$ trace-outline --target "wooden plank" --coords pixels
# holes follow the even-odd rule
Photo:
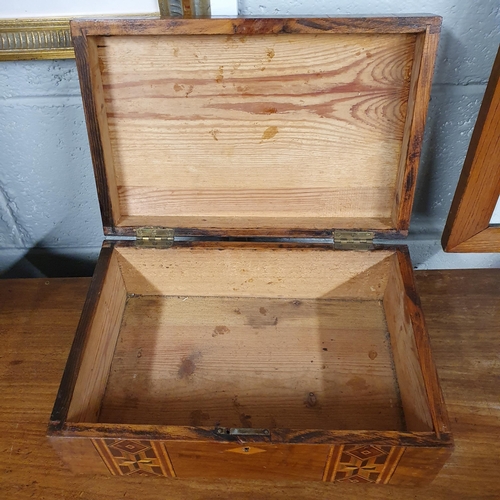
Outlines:
[[[500,195],[500,56],[500,48],[495,60],[476,123],[462,171],[442,237],[443,248],[449,252],[500,252],[500,227],[490,227],[490,220]]]
[[[243,444],[237,443],[227,444],[195,443],[172,443],[165,444],[178,478],[197,478],[201,477],[216,478],[236,478],[244,476],[248,479],[266,478],[271,480],[320,481],[322,476],[329,449],[329,445],[295,445]]]
[[[89,312],[91,318],[85,330],[81,331],[81,335],[85,337],[85,346],[79,367],[75,369],[72,365],[68,364],[68,371],[77,370],[77,376],[66,420],[72,422],[93,422],[97,421],[106,385],[120,327],[127,297],[125,286],[118,263],[116,253],[112,253],[106,270],[106,274],[102,282],[102,286],[97,293],[98,299],[94,310]],[[86,322],[84,317],[81,322]]]
[[[406,287],[400,266],[398,256],[394,254],[392,271],[384,296],[384,305],[391,343],[397,377],[407,428],[412,431],[433,431],[433,424],[429,408],[429,404],[420,363],[415,337],[414,327],[406,304]]]
[[[430,448],[422,448],[418,449],[412,448],[406,448],[393,475],[389,481],[391,485],[402,485],[412,487],[419,487],[431,484],[451,455],[452,451],[449,449],[442,449],[438,450]]]
[[[203,219],[214,225],[213,218],[246,227],[256,219],[283,218],[282,227],[297,227],[296,218],[310,218],[314,227],[332,227],[333,219],[360,219],[362,228],[372,227],[374,220],[390,219],[405,118],[401,112],[408,97],[411,60],[414,50],[414,35],[327,35],[290,34],[244,37],[167,36],[163,37],[104,37],[96,39],[102,76],[121,217],[117,225],[150,225],[153,216],[160,226],[168,226],[167,218],[178,218],[180,226],[203,227],[197,220]]]
[[[346,430],[403,430],[402,413],[382,305],[380,300],[290,299],[159,296],[137,296],[128,300],[100,416],[99,422],[134,424],[222,427]]]
[[[48,440],[53,448],[58,454],[66,466],[70,469],[73,474],[86,474],[109,475],[109,471],[90,439],[68,439],[54,436],[50,436]]]
[[[408,231],[412,209],[417,175],[431,90],[433,73],[439,38],[439,30],[434,26],[429,25],[425,33],[419,34],[416,41],[411,75],[410,92],[403,139],[403,146],[401,152],[393,209],[393,220],[398,230],[403,232]]]
[[[87,38],[82,31],[77,34],[73,33],[73,42],[82,96],[83,106],[87,124],[87,129],[92,160],[97,188],[103,226],[114,226],[114,221],[119,218],[118,209],[116,183],[112,170],[113,169],[111,149],[109,139],[109,130],[102,90],[101,76],[96,55],[95,41]]]
[[[386,282],[389,263],[384,261],[394,252],[383,250],[368,252],[350,252],[334,251],[330,248],[282,248],[278,246],[263,248],[243,246],[226,251],[224,245],[212,247],[175,247],[168,249],[138,249],[133,247],[119,246],[116,250],[128,293],[155,295],[240,297],[258,297],[302,299],[331,298],[381,298]],[[308,269],[305,276],[303,269]]]
[[[109,244],[105,242],[102,247],[86,301],[82,311],[76,334],[74,338],[71,350],[66,363],[66,368],[62,377],[50,420],[51,427],[55,429],[61,426],[66,419],[81,365],[83,361],[88,340],[88,334],[96,313],[100,294],[112,256],[112,249]]]
[[[500,436],[497,380],[500,375],[497,333],[500,327],[498,304],[500,297],[500,269],[482,270],[428,271],[415,273],[432,341],[433,351],[446,399],[456,443],[456,449],[446,465],[431,485],[418,489],[405,489],[388,485],[381,487],[336,484],[333,488],[329,483],[220,480],[190,480],[159,482],[150,478],[99,478],[95,476],[76,476],[63,466],[44,436],[47,421],[78,321],[90,279],[40,280],[0,280],[0,329],[2,337],[2,350],[0,354],[0,390],[2,394],[0,409],[0,449],[5,450],[0,456],[0,495],[6,498],[26,499],[37,497],[86,498],[92,500],[110,500],[125,496],[150,500],[164,499],[166,487],[171,499],[194,499],[225,498],[328,499],[334,494],[346,499],[370,498],[377,499],[440,500],[444,498],[484,499],[500,497],[500,485],[497,480],[495,440]]]
[[[120,20],[75,20],[70,23],[73,36],[77,36],[80,32],[84,32],[89,36],[100,35],[105,36],[118,35],[194,35],[198,34],[209,35],[244,35],[306,33],[314,34],[331,33],[360,33],[364,34],[373,33],[418,33],[426,31],[427,27],[431,27],[431,32],[440,30],[441,17],[430,14],[400,16],[343,16],[323,18],[223,18],[173,19],[151,20],[146,19]]]

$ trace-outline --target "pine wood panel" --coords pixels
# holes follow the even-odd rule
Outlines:
[[[5,450],[0,456],[0,493],[7,498],[60,497],[99,500],[128,496],[150,500],[164,498],[167,487],[169,498],[207,499],[216,497],[227,498],[326,499],[335,494],[347,499],[363,498],[429,500],[453,497],[467,499],[495,498],[500,495],[500,486],[496,478],[496,450],[494,443],[499,435],[498,390],[496,379],[500,376],[497,360],[498,346],[497,332],[500,325],[498,303],[500,296],[500,271],[496,269],[417,272],[417,279],[432,339],[433,349],[449,410],[456,442],[456,450],[432,485],[417,490],[396,488],[389,485],[379,488],[368,485],[332,485],[313,482],[210,480],[191,480],[160,482],[147,478],[104,478],[75,476],[63,466],[45,438],[45,429],[90,280],[84,279],[50,280],[14,280],[0,281],[0,320],[3,350],[0,354],[0,386],[2,397],[0,408],[0,449]]]
[[[393,220],[397,221],[397,229],[403,232],[408,231],[415,192],[415,186],[424,134],[424,130],[431,90],[433,73],[439,38],[439,34],[434,27],[428,26],[425,33],[417,35],[411,73],[410,93],[408,99],[408,106],[398,173],[393,209]]]
[[[185,36],[156,38],[148,37],[113,37],[97,39],[121,215],[139,217],[142,225],[148,224],[148,216],[247,217],[271,215],[275,217],[310,217],[322,219],[321,227],[331,227],[331,217],[387,218],[391,215],[409,88],[409,76],[414,46],[414,35],[270,35],[249,37]],[[362,227],[371,227],[371,222],[365,220]]]
[[[385,292],[383,301],[386,314],[387,325],[390,333],[391,344],[407,428],[412,431],[429,431],[433,429],[433,424],[429,410],[429,403],[424,384],[422,371],[419,360],[413,325],[405,302],[406,291],[397,255],[393,255],[393,266]]]
[[[314,300],[251,298],[138,296],[128,300],[99,420],[112,423],[192,426],[309,429],[345,429],[404,430],[397,383],[393,367],[390,344],[381,301],[342,301],[319,298]]]
[[[500,252],[500,227],[490,226],[491,217],[500,195],[500,55],[500,48],[496,57],[478,116],[463,168],[443,234],[442,243],[446,252]]]
[[[85,338],[82,359],[67,416],[67,420],[78,422],[94,421],[98,416],[109,373],[109,369],[113,355],[126,301],[126,291],[116,255],[113,253],[110,258],[97,303],[91,319],[85,331],[80,332]]]
[[[230,297],[267,297],[301,299],[315,299],[319,297],[340,298],[381,298],[386,284],[390,262],[386,261],[394,252],[390,250],[378,250],[374,252],[352,252],[334,251],[327,247],[321,249],[305,248],[265,248],[251,247],[247,245],[231,249],[223,246],[175,247],[166,250],[156,249],[141,249],[123,246],[115,247],[127,292],[143,295],[215,296]]]

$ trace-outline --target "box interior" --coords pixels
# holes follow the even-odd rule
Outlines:
[[[174,247],[170,249],[142,249],[118,245],[114,248],[69,409],[68,422],[103,422],[121,424],[344,430],[432,431],[432,424],[411,321],[405,305],[405,290],[396,250],[350,252],[308,248],[260,248]]]
[[[267,229],[272,230],[305,228],[312,230],[360,228],[383,231],[397,228],[401,202],[400,185],[406,162],[409,136],[404,127],[413,121],[408,103],[413,100],[422,52],[415,33],[337,34],[281,34],[246,36],[226,35],[90,36],[89,53],[107,180],[114,227],[123,228],[148,225],[183,228]]]

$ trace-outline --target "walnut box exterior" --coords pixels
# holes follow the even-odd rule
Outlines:
[[[194,19],[74,21],[72,31],[105,235],[115,237],[104,242],[49,425],[49,439],[74,472],[177,477],[222,477],[317,480],[419,485],[432,481],[452,451],[453,442],[407,249],[404,245],[373,243],[373,238],[386,240],[407,234],[441,19],[435,16],[393,17],[376,18],[282,19]]]

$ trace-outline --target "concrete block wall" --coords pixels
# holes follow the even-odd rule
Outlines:
[[[73,60],[0,62],[0,276],[44,276],[87,275],[91,273],[102,241],[102,230],[75,64]],[[430,12],[443,16],[443,26],[410,235],[408,242],[415,268],[500,267],[500,254],[446,254],[441,250],[440,238],[461,169],[477,114],[500,39],[500,15],[498,0],[481,0],[474,2],[456,2],[452,0],[421,0],[418,4],[408,0],[364,0],[356,2],[345,0],[333,2],[322,0],[239,0],[240,14],[253,16],[370,14]]]

